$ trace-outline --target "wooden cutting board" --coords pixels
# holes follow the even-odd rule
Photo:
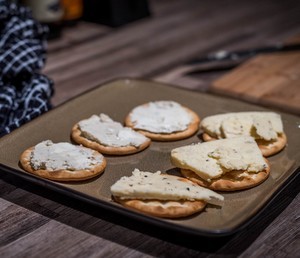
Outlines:
[[[214,81],[211,87],[211,91],[215,93],[227,95],[254,103],[270,107],[300,115],[300,51],[292,51],[294,52],[276,53],[259,55],[251,59],[225,75]]]

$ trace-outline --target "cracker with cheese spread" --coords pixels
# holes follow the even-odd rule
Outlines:
[[[142,133],[153,140],[158,141],[172,141],[179,140],[187,138],[191,136],[197,132],[199,128],[200,118],[195,112],[188,108],[183,106],[178,103],[174,101],[154,101],[136,107],[128,114],[125,120],[125,124],[130,127]]]
[[[276,154],[284,148],[287,142],[287,137],[283,130],[283,126],[280,114],[272,112],[236,112],[232,113],[220,114],[207,117],[202,120],[200,124],[201,129],[204,131],[203,136],[203,141],[209,141],[219,139],[231,138],[244,135],[253,137],[256,141],[264,156],[267,157]]]
[[[123,177],[111,186],[111,192],[114,200],[124,206],[141,212],[149,215],[166,218],[174,218],[185,217],[202,211],[206,206],[207,202],[213,202],[214,199],[223,201],[223,196],[205,188],[201,187],[187,179],[176,176],[161,173],[159,171],[155,173],[149,172],[145,172],[135,169],[130,177],[125,176]]]
[[[99,151],[100,153],[112,155],[124,155],[136,153],[141,151],[147,148],[150,144],[151,140],[142,134],[133,130],[133,129],[128,127],[124,127],[121,123],[114,121],[108,116],[105,114],[100,114],[99,116],[93,115],[89,118],[78,122],[78,123],[73,126],[71,134],[72,139],[77,143],[93,149]]]
[[[230,139],[224,139],[185,146],[176,148],[171,151],[171,160],[172,164],[181,169],[182,175],[192,181],[200,185],[216,191],[231,191],[247,189],[258,185],[265,181],[269,176],[270,172],[270,166],[268,161],[263,156],[257,144],[253,138],[249,136],[243,136]]]
[[[89,179],[97,176],[104,172],[106,165],[106,161],[102,154],[94,150],[81,146],[77,146],[66,142],[54,143],[50,140],[46,140],[34,146],[29,148],[22,153],[20,158],[20,162],[24,170],[31,173],[39,176],[45,178],[56,181],[79,181]]]

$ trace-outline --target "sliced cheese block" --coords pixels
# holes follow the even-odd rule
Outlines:
[[[172,101],[156,101],[154,102],[150,102],[146,105],[142,105],[137,107],[133,109],[130,115],[130,118],[134,125],[134,128],[144,130],[155,133],[170,133],[174,132],[183,131],[187,129],[189,124],[192,122],[192,117],[187,110],[182,107],[179,103]]]
[[[50,171],[65,170],[72,170],[70,171],[90,169],[103,161],[103,155],[94,155],[94,151],[90,149],[80,146],[73,145],[67,142],[55,143],[49,140],[46,140],[36,145],[33,150],[31,156],[30,162],[33,169],[37,170],[41,169]]]
[[[181,147],[171,150],[171,160],[174,165],[180,168],[191,170],[205,180],[209,181],[210,179],[217,178],[228,172],[237,170],[255,173],[265,170],[267,165],[257,144],[253,138],[248,136],[242,136],[229,139],[224,139],[213,141],[205,142]]]
[[[223,196],[222,196],[208,189],[199,186],[191,182],[181,181],[180,177],[163,174],[159,171],[155,173],[145,172],[136,169],[132,172],[132,176],[128,177],[124,176],[114,184],[111,187],[111,191],[114,196],[124,199],[163,200],[171,201],[186,200],[194,201],[195,200],[203,200],[209,202],[213,198],[220,200],[224,200]]]
[[[257,139],[263,139],[267,141],[276,140],[278,137],[278,135],[283,133],[283,126],[281,118],[279,114],[272,112],[237,112],[235,113],[229,113],[216,115],[207,117],[202,120],[200,125],[203,130],[211,136],[219,139],[224,138],[231,138],[243,135],[247,136],[251,136]]]
[[[89,119],[81,120],[78,124],[83,136],[89,139],[97,142],[103,145],[116,147],[133,146],[137,147],[149,140],[143,134],[139,133],[128,127],[123,127],[122,124],[114,121],[108,116],[104,114],[100,114],[99,116],[95,115],[91,116]]]

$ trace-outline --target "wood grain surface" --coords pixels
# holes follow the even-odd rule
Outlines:
[[[300,51],[295,51],[288,53],[277,53],[261,55],[253,58],[237,68],[218,79],[212,83],[211,91],[220,94],[231,96],[251,102],[261,104],[270,107],[277,107],[288,112],[291,112],[300,115]]]
[[[90,32],[87,26],[83,28],[70,28],[71,32],[67,31],[65,37],[57,42],[50,42],[50,48],[44,73],[54,80],[56,92],[52,104],[57,105],[85,91],[113,78],[127,76],[149,78],[155,78],[161,75],[191,59],[212,53],[223,49],[228,50],[245,49],[279,43],[294,35],[299,33],[299,4],[296,0],[280,1],[261,1],[257,0],[251,1],[215,1],[177,0],[175,1],[150,1],[152,13],[151,17],[140,20],[117,29],[110,29],[100,25],[98,29],[93,26]],[[207,75],[199,74],[200,80],[195,76],[187,76],[183,79],[169,81],[170,83],[195,90],[206,90],[208,85],[211,81],[205,79]],[[67,46],[58,48],[59,44]]]
[[[275,44],[300,33],[300,2],[296,0],[277,1],[269,0],[264,1],[256,0],[251,1],[231,0],[220,1],[176,0],[150,0],[151,17],[114,29],[101,25],[82,22],[76,26],[65,29],[63,38],[49,43],[48,58],[44,71],[55,83],[54,107],[110,79],[126,76],[149,78],[159,78],[194,58],[221,50],[235,50]],[[116,215],[110,211],[98,208],[28,182],[1,171],[0,180],[0,257],[148,257],[299,257],[300,249],[300,211],[299,177],[280,195],[270,204],[257,220],[251,222],[245,229],[230,237],[212,238],[193,238],[174,232],[169,233],[155,227],[141,227],[131,220]],[[174,86],[200,91],[208,91],[213,81],[224,75],[226,71],[212,72],[182,76],[170,81]]]

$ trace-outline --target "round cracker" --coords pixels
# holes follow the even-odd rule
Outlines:
[[[268,157],[275,154],[279,152],[286,146],[287,142],[287,137],[285,133],[283,133],[279,135],[277,140],[275,141],[270,141],[270,142],[262,140],[257,140],[256,138],[256,141],[264,157]],[[202,136],[203,140],[207,142],[210,141],[216,140],[218,139],[211,136],[207,133],[203,133]]]
[[[287,142],[287,137],[285,133],[283,133],[279,135],[277,140],[275,141],[269,142],[261,140],[257,140],[258,145],[260,149],[262,152],[263,156],[267,157],[275,154],[281,151],[286,146]]]
[[[206,201],[170,201],[148,200],[140,200],[136,199],[132,200],[127,200],[116,197],[113,197],[116,201],[124,206],[141,212],[150,215],[158,217],[167,218],[176,218],[185,217],[194,214],[203,210],[206,205]]]
[[[265,181],[270,175],[270,167],[269,162],[265,159],[267,163],[267,168],[263,171],[256,173],[249,173],[245,171],[232,171],[225,174],[219,178],[213,179],[209,182],[203,179],[194,172],[190,170],[186,169],[181,169],[181,174],[185,177],[203,187],[209,188],[209,189],[217,191],[233,191],[249,189],[258,185]],[[239,176],[243,173],[243,176]]]
[[[31,154],[34,149],[34,147],[30,147],[22,153],[20,158],[20,162],[24,170],[31,173],[44,178],[56,181],[80,181],[89,179],[97,176],[103,173],[106,166],[106,161],[104,157],[99,152],[93,151],[93,155],[95,156],[97,155],[101,155],[102,159],[101,163],[96,165],[90,169],[80,170],[73,171],[64,169],[52,171],[43,169],[35,170],[31,165]]]
[[[199,128],[200,118],[195,112],[190,109],[186,107],[182,106],[191,116],[192,117],[192,121],[184,131],[180,131],[171,133],[156,133],[145,130],[139,129],[135,129],[133,121],[131,119],[131,115],[132,111],[126,116],[125,121],[125,125],[134,129],[135,130],[143,134],[153,140],[158,141],[172,141],[181,140],[189,137],[193,135],[197,132]],[[146,104],[143,105],[147,105],[147,102]]]
[[[111,155],[124,155],[136,153],[141,151],[147,148],[151,144],[151,140],[149,139],[137,147],[131,145],[119,147],[109,146],[103,145],[95,141],[89,139],[83,136],[78,124],[74,125],[71,132],[71,136],[74,142],[81,144],[86,147],[93,149],[101,153]]]

